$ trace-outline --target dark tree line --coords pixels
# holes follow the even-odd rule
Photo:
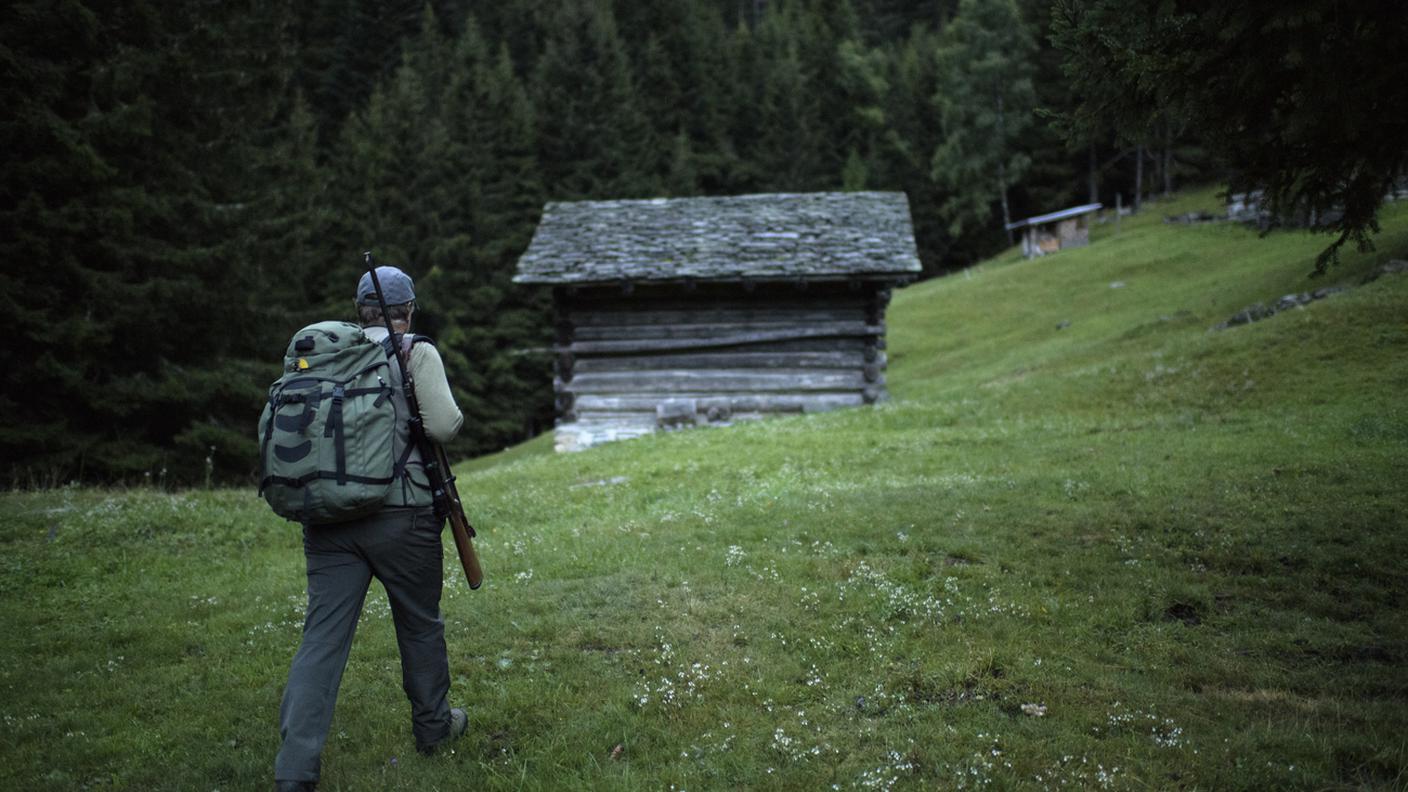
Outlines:
[[[1347,241],[1369,249],[1383,198],[1408,171],[1408,62],[1402,55],[1408,36],[1408,9],[1399,0],[1285,0],[1273,3],[1224,3],[1211,0],[1062,0],[1055,9],[1051,37],[1066,58],[1066,73],[1083,100],[1069,115],[1068,124],[1077,136],[1114,128],[1136,143],[1160,141],[1166,153],[1191,131],[1221,164],[1231,191],[1263,189],[1266,206],[1274,216],[1330,218],[1323,229],[1336,236],[1317,261],[1316,272],[1323,272]],[[1156,160],[1165,179],[1169,171],[1167,160]]]
[[[311,320],[347,317],[364,246],[412,273],[422,296],[418,330],[437,339],[468,422],[454,453],[493,451],[550,426],[549,325],[546,294],[510,284],[545,200],[851,189],[903,190],[909,195],[926,275],[963,267],[1005,245],[1001,221],[1130,190],[1137,164],[1159,163],[1165,180],[1207,167],[1184,129],[1165,126],[1132,140],[1091,122],[1067,139],[1056,131],[1049,114],[1070,112],[1080,100],[1047,36],[1050,9],[1040,0],[778,0],[540,1],[206,0],[179,3],[156,0],[18,0],[0,10],[0,148],[0,254],[5,278],[0,303],[9,331],[3,346],[0,451],[13,484],[95,481],[247,479],[254,464],[254,420],[289,334]]]

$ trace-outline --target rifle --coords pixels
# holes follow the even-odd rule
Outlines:
[[[396,358],[410,415],[408,423],[411,442],[420,452],[424,468],[431,487],[436,515],[440,519],[449,521],[457,550],[470,589],[478,589],[483,583],[483,574],[471,539],[477,534],[465,515],[448,459],[443,447],[426,435],[408,364],[409,349],[403,349],[400,335],[394,329],[376,271],[371,251],[365,251],[364,257]]]

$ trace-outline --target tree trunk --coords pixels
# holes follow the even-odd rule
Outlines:
[[[1004,158],[1005,154],[1005,144],[1003,106],[1003,97],[999,93],[996,98],[997,114],[997,131],[999,155],[997,165],[997,176],[1001,202],[1004,228],[1008,246],[1014,244],[1012,230],[1008,227],[1011,222],[1008,200]]]
[[[1173,162],[1173,138],[1171,124],[1166,130],[1166,136],[1164,141],[1162,171],[1163,177],[1163,193],[1165,197],[1169,196],[1172,191],[1172,185],[1171,170]]]
[[[1009,246],[1015,243],[1012,231],[1010,227],[1011,220],[1009,208],[1007,189],[1005,181],[1003,162],[999,161],[998,166],[998,177],[1000,188],[1001,204],[1004,228]]]
[[[1136,214],[1142,209],[1143,185],[1144,153],[1144,146],[1140,144],[1136,146],[1136,165],[1133,210]]]
[[[1096,203],[1098,200],[1097,168],[1097,153],[1095,144],[1093,141],[1089,144],[1088,155],[1088,203]]]

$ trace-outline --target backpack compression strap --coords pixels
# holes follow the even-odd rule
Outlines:
[[[300,488],[312,481],[320,479],[338,479],[338,474],[333,471],[315,471],[296,478],[281,476],[267,476],[260,482],[260,491],[272,484],[276,484],[296,488]],[[345,482],[373,485],[383,485],[391,483],[394,479],[390,477],[368,477],[351,474],[344,474]]]
[[[343,385],[335,385],[332,392],[332,406],[323,437],[333,436],[334,440],[336,475],[338,485],[345,485],[348,480],[346,468],[346,447],[343,414],[343,403],[346,392]]]

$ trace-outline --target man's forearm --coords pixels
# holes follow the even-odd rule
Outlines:
[[[413,349],[410,362],[411,374],[416,384],[416,394],[425,431],[428,437],[439,443],[446,443],[455,437],[463,423],[463,415],[455,402],[444,371],[443,363],[437,351],[427,344],[417,344]]]

